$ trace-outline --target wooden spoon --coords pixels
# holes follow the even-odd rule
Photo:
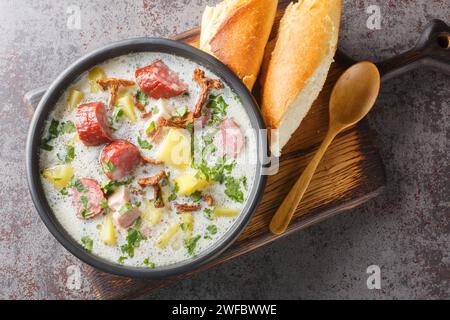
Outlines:
[[[371,109],[375,102],[379,92],[380,86],[380,75],[376,66],[370,62],[364,61],[356,64],[351,67],[342,74],[334,86],[330,99],[329,129],[327,134],[319,149],[298,180],[292,188],[284,200],[271,220],[270,227],[271,232],[278,235],[284,233],[296,209],[304,194],[319,163],[328,147],[337,134],[361,120]]]

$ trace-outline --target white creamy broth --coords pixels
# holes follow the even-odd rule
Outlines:
[[[130,203],[142,213],[132,228],[145,238],[136,245],[133,257],[121,247],[128,244],[127,236],[128,230],[121,228],[114,221],[115,244],[105,244],[99,236],[107,216],[112,214],[111,210],[91,219],[80,219],[73,204],[70,185],[64,187],[54,184],[62,180],[58,177],[53,180],[46,174],[41,177],[47,199],[58,220],[73,238],[88,249],[94,254],[111,261],[137,267],[157,267],[171,264],[188,259],[205,251],[220,239],[233,225],[244,207],[253,184],[256,171],[256,137],[245,109],[231,89],[224,82],[224,88],[210,91],[212,95],[221,96],[228,106],[224,118],[231,119],[239,126],[245,138],[244,148],[235,159],[229,156],[226,157],[226,164],[234,163],[230,172],[225,170],[225,182],[209,181],[206,187],[202,188],[201,195],[212,195],[215,204],[211,207],[202,199],[197,203],[199,192],[195,193],[196,197],[177,194],[175,187],[175,180],[184,174],[202,171],[194,164],[184,168],[179,168],[164,164],[159,165],[141,164],[131,174],[130,183],[124,186],[129,190],[141,190],[142,194],[131,193]],[[163,53],[134,53],[109,60],[99,65],[108,78],[121,78],[135,81],[134,76],[136,69],[147,66],[159,58],[188,86],[188,94],[183,94],[172,98],[156,100],[149,97],[146,111],[154,110],[151,118],[141,118],[141,112],[134,107],[137,121],[133,122],[123,115],[110,125],[115,129],[112,134],[114,140],[123,138],[138,147],[142,155],[157,160],[158,154],[170,128],[163,128],[161,136],[157,141],[150,141],[146,135],[146,129],[160,117],[170,117],[185,106],[192,110],[198,98],[199,92],[199,85],[191,79],[195,68],[203,69],[207,78],[218,79],[213,73],[187,59]],[[105,144],[97,146],[85,146],[75,132],[61,133],[48,142],[54,149],[40,151],[40,167],[43,172],[47,169],[62,166],[71,166],[75,179],[92,178],[102,185],[110,181],[101,168],[99,158]],[[91,92],[87,72],[79,77],[68,90],[61,96],[49,118],[59,121],[60,125],[75,122],[75,112],[67,107],[67,101],[71,90],[75,89],[83,93],[84,97],[78,104],[101,101],[107,106],[110,91]],[[194,157],[196,165],[203,158],[208,168],[213,168],[222,156],[220,119],[202,129],[195,125],[195,145],[203,147],[201,135],[212,137],[212,147],[206,150],[204,156],[196,152]],[[152,176],[164,170],[170,176],[161,187],[165,206],[159,223],[150,222],[148,218],[148,206],[153,203],[153,188],[149,186],[142,187],[137,183],[138,179]],[[175,208],[174,203],[200,204],[200,210],[191,213],[193,220],[193,229],[191,233],[186,232],[183,217]],[[179,224],[178,230],[165,247],[160,247],[157,242],[169,227]],[[136,93],[140,89],[137,85],[119,89],[119,96]],[[67,145],[73,147],[74,158],[62,164]],[[222,209],[236,210],[237,214],[233,216],[215,216]],[[228,195],[237,189],[242,193],[243,201],[237,201]],[[153,145],[151,150],[143,148],[138,141],[138,137]],[[235,188],[226,184],[228,177],[236,183]],[[51,123],[49,119],[43,135],[48,135]],[[117,107],[108,111],[108,117],[114,117]],[[176,194],[176,200],[167,199]],[[92,249],[88,244],[92,240]]]

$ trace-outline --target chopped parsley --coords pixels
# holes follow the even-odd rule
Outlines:
[[[117,122],[124,114],[124,111],[122,107],[116,107],[112,117],[111,122],[112,124]]]
[[[119,186],[131,184],[130,183],[133,181],[134,177],[130,177],[130,178],[124,181],[118,181],[110,180],[105,182],[101,184],[101,188],[105,195],[107,196],[113,193]]]
[[[213,210],[209,208],[208,208],[204,208],[204,212],[207,219],[212,221],[213,219],[214,221]]]
[[[146,107],[148,104],[149,97],[143,92],[141,91],[137,91],[136,96],[136,98],[142,106]]]
[[[65,122],[60,122],[54,119],[52,119],[49,126],[48,133],[46,137],[42,139],[40,147],[44,150],[49,151],[53,150],[53,146],[49,143],[55,139],[61,134],[63,134],[72,133],[76,131],[76,128],[73,122],[69,121]]]
[[[137,139],[139,146],[143,149],[151,150],[153,147],[154,146],[147,141],[148,140],[142,139],[138,136]]]
[[[135,248],[139,247],[140,243],[142,240],[146,240],[144,236],[136,229],[135,228],[131,228],[127,230],[127,235],[126,237],[127,243],[121,246],[121,249],[122,253],[126,254],[130,257],[134,257],[134,252]]]
[[[181,222],[180,227],[182,230],[183,231],[187,231],[189,227],[189,223],[182,223]]]
[[[148,258],[145,258],[143,262],[147,267],[154,268],[156,267],[155,263],[151,262]]]
[[[157,106],[153,106],[151,110],[152,113],[155,114],[159,113],[159,108]]]
[[[149,136],[151,135],[156,128],[156,125],[154,121],[150,121],[152,122],[150,124],[146,130],[146,135]]]
[[[202,198],[202,193],[200,191],[196,191],[190,195],[191,199],[195,202],[200,202]]]
[[[108,200],[107,202],[106,198],[103,198],[100,203],[100,208],[102,208],[106,214],[110,212],[110,207],[109,209]]]
[[[86,192],[87,190],[87,189],[79,179],[74,176],[73,175],[70,181],[69,186],[70,188],[74,188],[79,192]]]
[[[240,189],[240,180],[230,176],[229,176],[227,177],[226,178],[225,185],[226,189],[225,190],[225,194],[231,199],[237,202],[242,203],[244,202],[244,197],[243,193]]]
[[[75,150],[74,146],[70,145],[66,145],[63,153],[61,154],[57,153],[57,158],[63,163],[71,163],[75,157]]]
[[[185,238],[184,243],[189,255],[193,256],[195,252],[195,247],[196,249],[197,244],[201,237],[202,236],[198,235],[190,239],[186,239]]]
[[[217,96],[215,95],[211,95],[210,94],[209,99],[208,107],[212,109],[211,115],[211,119],[212,123],[216,123],[221,122],[226,115],[227,115],[227,111],[228,105],[224,100],[222,95]]]
[[[105,161],[107,162],[102,162],[102,168],[105,173],[113,173],[115,170],[116,169],[114,165],[111,161]]]
[[[91,252],[92,252],[93,246],[93,240],[88,236],[83,236],[81,239],[81,241],[86,251]]]
[[[193,167],[199,170],[199,174],[203,176],[207,181],[214,181],[223,184],[225,180],[226,174],[230,174],[237,162],[226,163],[226,157],[224,157],[219,159],[219,160],[214,167],[210,167],[204,159],[198,164],[194,164]]]
[[[217,226],[215,225],[208,225],[206,229],[206,232],[204,236],[205,239],[212,239],[212,236],[216,234],[217,234]]]
[[[118,260],[118,261],[119,264],[123,264],[126,259],[128,259],[128,257],[124,256],[120,256]]]
[[[172,189],[172,193],[169,196],[167,200],[170,202],[176,200],[177,198],[177,192],[179,191],[179,187],[178,183],[175,182],[175,183]]]
[[[87,196],[83,195],[81,195],[80,198],[80,200],[83,205],[81,212],[82,213],[80,213],[83,218],[85,218],[89,216],[89,209],[91,208],[91,204],[90,204],[88,199]]]

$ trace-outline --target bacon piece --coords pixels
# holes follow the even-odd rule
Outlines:
[[[164,163],[165,162],[154,159],[143,156],[142,155],[142,160],[146,163],[154,165],[160,165]]]
[[[182,117],[173,117],[169,119],[164,118],[162,117],[158,119],[158,126],[161,127],[170,127],[181,128],[186,129],[187,125],[193,123],[194,119],[194,115],[191,111],[187,113]]]
[[[163,169],[161,172],[151,177],[147,178],[143,178],[138,180],[138,184],[141,186],[157,186],[161,180],[167,178],[166,172]]]
[[[203,70],[199,69],[194,69],[193,79],[200,87],[200,93],[196,104],[194,110],[194,117],[198,119],[201,115],[201,111],[207,100],[209,91],[212,89],[221,89],[224,87],[222,82],[219,80],[206,78]]]
[[[103,79],[97,80],[97,84],[101,87],[103,91],[110,89],[110,96],[108,105],[110,108],[114,106],[116,102],[117,98],[117,95],[119,87],[127,87],[131,86],[135,84],[135,82],[130,80],[125,79],[113,78],[109,78],[107,79]]]
[[[178,211],[183,212],[192,212],[197,211],[201,209],[201,205],[197,204],[174,204],[175,207]]]
[[[203,199],[210,207],[214,205],[214,200],[212,196],[208,194],[206,195],[205,196],[204,194]]]
[[[142,112],[140,113],[144,113],[146,112],[145,107],[141,104],[137,98],[137,94],[133,95],[133,102],[136,108],[140,111]]]

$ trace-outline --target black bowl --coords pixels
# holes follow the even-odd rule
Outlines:
[[[267,146],[266,135],[262,132],[265,126],[260,114],[258,106],[251,94],[239,79],[222,63],[213,57],[193,47],[170,40],[154,38],[138,38],[118,42],[99,49],[81,58],[65,70],[52,84],[40,102],[36,110],[29,129],[26,150],[27,175],[29,188],[35,206],[47,228],[64,247],[77,257],[86,263],[105,272],[127,277],[150,278],[162,278],[191,271],[210,261],[216,257],[232,244],[245,228],[253,214],[263,194],[266,181],[266,177],[263,173],[262,157],[258,156],[258,162],[254,184],[242,213],[228,232],[211,247],[197,256],[175,264],[149,269],[125,266],[111,262],[89,253],[70,236],[57,220],[48,203],[41,184],[39,162],[40,144],[46,120],[60,96],[77,77],[94,66],[108,59],[134,52],[159,52],[168,53],[187,58],[212,71],[234,90],[245,108],[253,127],[257,132],[257,149],[258,155],[265,155]]]

